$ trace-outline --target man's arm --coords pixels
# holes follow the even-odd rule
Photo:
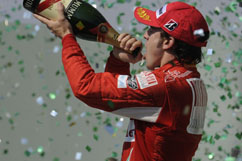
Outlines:
[[[157,119],[161,110],[162,105],[164,102],[165,94],[165,90],[159,88],[164,88],[163,86],[159,87],[155,84],[158,84],[158,81],[155,76],[152,72],[147,72],[139,76],[141,83],[148,80],[153,79],[153,83],[147,88],[142,89],[136,77],[131,77],[128,75],[123,75],[109,72],[99,73],[95,73],[89,64],[84,54],[76,41],[75,37],[71,34],[69,34],[64,37],[62,41],[63,45],[62,57],[64,68],[74,95],[89,106],[120,115],[136,119],[144,120],[145,121],[156,122]],[[154,100],[154,93],[157,93],[159,98],[159,102]]]
[[[158,82],[155,75],[151,72],[142,73],[139,77],[131,77],[125,72],[123,75],[110,72],[99,73],[95,73],[89,64],[84,54],[72,33],[71,26],[68,21],[64,17],[64,8],[61,4],[58,10],[60,17],[58,20],[54,21],[49,20],[42,17],[34,16],[45,24],[54,34],[62,39],[63,48],[62,53],[62,59],[65,71],[69,81],[70,85],[75,96],[82,101],[92,107],[111,112],[120,115],[136,119],[153,122],[156,122],[164,102],[165,94],[165,90],[159,88],[164,88],[163,86],[159,87],[157,86]],[[135,63],[136,59],[126,53],[123,49],[114,48],[114,53],[115,58],[131,63]],[[121,47],[126,50],[128,48],[133,50],[136,46],[131,45],[134,40],[127,34],[120,34]],[[144,83],[152,78],[152,84],[149,84],[149,88],[141,88]],[[154,98],[154,95],[160,98],[158,103]],[[138,42],[133,44],[137,44]]]

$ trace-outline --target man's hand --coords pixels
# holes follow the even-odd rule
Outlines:
[[[121,33],[117,39],[120,43],[120,48],[114,47],[113,52],[113,54],[116,58],[121,60],[121,61],[135,64],[136,63],[142,59],[142,55],[140,52],[135,58],[133,55],[126,52],[127,50],[130,51],[134,51],[137,47],[141,47],[142,49],[142,42],[137,40],[137,39],[132,37],[132,36],[127,33]]]
[[[58,19],[54,21],[55,20],[50,20],[42,16],[35,14],[34,13],[34,17],[40,21],[48,27],[51,31],[54,34],[58,37],[62,39],[65,35],[70,34],[70,33],[73,34],[72,28],[71,25],[67,19],[65,18],[64,13],[64,7],[62,3],[60,2],[59,1],[57,5]]]

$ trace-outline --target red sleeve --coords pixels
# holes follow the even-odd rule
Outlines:
[[[62,39],[63,48],[62,53],[62,59],[65,71],[69,81],[70,85],[75,96],[82,101],[88,105],[92,107],[107,111],[120,115],[132,118],[137,119],[154,122],[157,120],[161,107],[163,99],[160,99],[160,102],[156,102],[153,97],[154,93],[159,93],[160,97],[164,99],[164,93],[159,90],[155,85],[151,87],[142,89],[138,84],[137,81],[138,78],[127,75],[120,75],[122,74],[112,73],[112,67],[110,70],[111,63],[119,60],[114,60],[111,55],[109,61],[108,66],[105,70],[110,72],[99,73],[95,73],[89,64],[84,54],[73,35],[69,34]],[[129,66],[125,63],[121,62],[117,62],[116,64],[117,69],[119,65],[124,66],[124,74],[126,74]],[[139,77],[142,79],[142,76]]]
[[[121,74],[126,75],[130,75],[130,64],[125,62],[123,62],[120,60],[114,57],[112,52],[111,52],[106,64],[105,71],[106,72]]]

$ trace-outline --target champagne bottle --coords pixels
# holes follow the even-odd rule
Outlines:
[[[23,6],[32,13],[36,13],[45,17],[49,19],[56,20],[58,15],[57,14],[57,2],[61,1],[65,8],[65,16],[72,26],[74,34],[79,38],[91,41],[101,42],[113,45],[117,47],[120,45],[116,38],[120,35],[108,22],[98,10],[88,3],[84,1],[80,0],[23,0]],[[129,53],[137,56],[141,49],[142,48],[138,47],[133,52],[127,51]]]

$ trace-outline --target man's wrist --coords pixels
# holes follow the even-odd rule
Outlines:
[[[69,30],[65,32],[61,37],[62,40],[66,35],[72,34],[73,35],[74,35],[72,31]]]

